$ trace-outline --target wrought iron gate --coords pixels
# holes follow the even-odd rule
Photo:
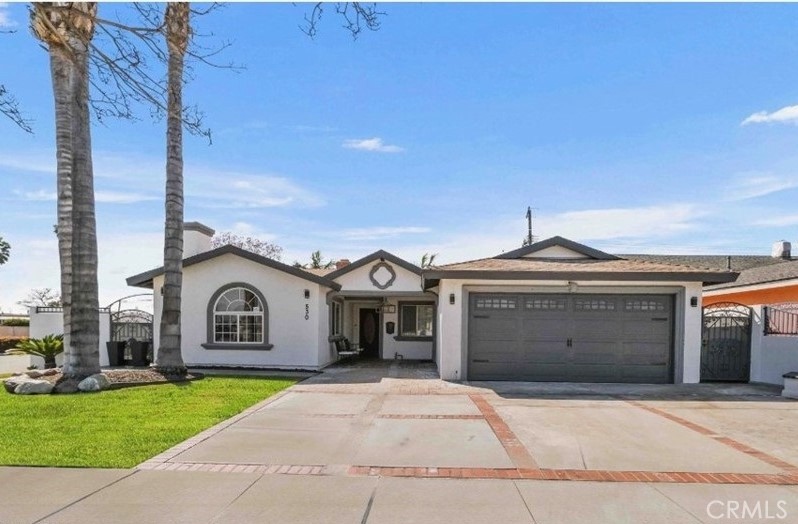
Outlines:
[[[752,322],[752,309],[745,305],[727,302],[710,305],[703,308],[703,320],[701,362],[701,381],[715,381],[748,382],[750,374],[751,336]]]
[[[111,341],[126,341],[132,338],[141,341],[151,341],[153,337],[153,315],[147,312],[136,309],[130,310],[123,310],[111,313],[110,323],[111,325]]]
[[[124,297],[112,303],[108,308],[110,312],[110,340],[116,342],[123,342],[133,338],[139,341],[152,341],[153,335],[153,314],[138,307],[144,304],[150,305],[152,300],[152,293],[144,293]]]

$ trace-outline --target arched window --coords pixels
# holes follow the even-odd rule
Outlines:
[[[268,308],[262,295],[255,289],[245,284],[236,283],[225,286],[217,291],[210,300],[208,311],[208,342],[205,347],[211,349],[220,349],[245,346],[244,347],[269,349],[268,340]]]

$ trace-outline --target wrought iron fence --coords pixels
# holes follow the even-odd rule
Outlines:
[[[798,336],[798,304],[794,303],[770,305],[763,307],[763,315],[764,335],[777,335]]]

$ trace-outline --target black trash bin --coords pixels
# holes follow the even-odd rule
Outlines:
[[[106,343],[109,363],[109,366],[114,367],[118,366],[123,365],[124,361],[124,354],[126,342],[122,341],[109,341]]]

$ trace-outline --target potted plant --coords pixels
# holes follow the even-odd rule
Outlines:
[[[124,362],[124,354],[126,342],[122,341],[107,341],[106,344],[107,352],[108,354],[109,366],[114,367],[122,365]]]
[[[150,344],[148,341],[141,341],[134,339],[130,339],[129,342],[131,353],[132,365],[138,367],[144,367],[148,365],[147,357]]]
[[[44,359],[44,365],[45,369],[56,368],[56,356],[63,353],[63,335],[57,335],[51,334],[39,339],[31,338],[18,343],[15,348],[6,351],[7,354],[23,354],[40,357]]]

